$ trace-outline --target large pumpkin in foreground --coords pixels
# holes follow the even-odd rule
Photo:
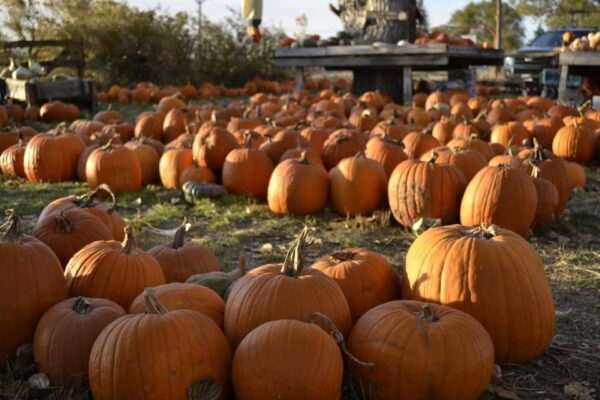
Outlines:
[[[240,343],[233,360],[233,380],[237,400],[279,399],[294,400],[331,400],[340,398],[343,374],[343,360],[340,350],[332,337],[315,324],[286,319],[268,322],[255,329]],[[297,370],[300,365],[303,371]]]
[[[350,353],[362,361],[373,363],[373,368],[365,368],[350,361],[349,366],[353,377],[358,381],[364,392],[374,399],[385,400],[409,399],[414,400],[475,400],[484,391],[491,379],[494,361],[494,350],[489,335],[475,319],[460,311],[448,307],[411,301],[393,301],[381,305],[364,314],[353,328],[348,344]]]
[[[37,327],[34,340],[34,356],[41,372],[46,373],[53,383],[58,385],[79,384],[87,381],[87,372],[90,352],[97,338],[105,327],[118,318],[125,315],[125,311],[118,305],[106,299],[88,299],[80,297],[65,300],[55,305],[46,312]]]
[[[466,227],[458,225],[430,229],[417,238],[407,253],[406,271],[403,277],[402,298],[444,304],[463,311],[475,317],[488,331],[494,343],[496,363],[514,362],[519,363],[541,355],[551,343],[555,329],[555,316],[551,289],[541,259],[534,248],[522,237],[511,231],[502,228]]]
[[[22,233],[20,219],[10,212],[7,223],[0,227],[0,370],[4,368],[6,359],[13,359],[17,349],[20,345],[32,342],[36,325],[46,310],[66,298],[65,282],[60,262],[51,249],[37,238]]]
[[[308,322],[311,313],[322,312],[329,317],[345,336],[350,332],[351,318],[348,304],[341,289],[335,281],[320,271],[310,268],[304,268],[302,250],[305,245],[306,227],[288,254],[283,264],[269,264],[251,270],[233,285],[226,304],[225,313],[225,333],[234,349],[253,329],[266,322],[283,319],[292,319]]]
[[[146,314],[125,315],[114,321],[101,333],[92,349],[89,365],[89,378],[94,400],[177,400],[186,399],[188,393],[204,381],[212,380],[217,384],[222,385],[226,383],[231,363],[231,352],[222,331],[210,318],[198,312],[186,310],[167,310],[154,296],[152,289],[147,289],[145,293],[146,303]]]

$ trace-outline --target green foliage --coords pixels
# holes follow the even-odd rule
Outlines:
[[[510,3],[515,6],[520,13],[536,18],[543,22],[550,29],[555,29],[565,27],[571,27],[575,26],[580,27],[600,28],[600,0],[510,0]]]
[[[115,83],[124,85],[140,81],[151,81],[158,84],[184,84],[189,82],[197,85],[206,80],[231,86],[239,86],[256,76],[271,79],[284,77],[287,71],[275,68],[271,55],[274,45],[283,34],[265,30],[263,43],[254,46],[244,35],[245,27],[240,15],[234,15],[219,23],[203,22],[200,36],[195,28],[198,22],[185,13],[170,15],[158,10],[142,11],[126,4],[110,0],[47,0],[42,2],[18,0],[0,0],[0,9],[6,16],[5,30],[14,37],[21,39],[66,39],[83,41],[86,53],[87,72],[106,86]],[[34,57],[49,56],[38,52]]]
[[[494,44],[496,21],[495,13],[496,9],[495,1],[482,1],[477,3],[471,2],[463,9],[453,13],[449,21],[447,26],[442,29],[452,35],[475,34],[480,42],[484,40],[491,44]],[[524,35],[524,28],[522,22],[522,18],[516,10],[504,3],[503,8],[503,48],[507,51],[511,51],[521,47]]]

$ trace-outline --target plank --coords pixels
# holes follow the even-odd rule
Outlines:
[[[303,58],[298,58],[276,59],[275,62],[278,67],[312,67],[316,66],[323,67],[331,67],[341,69],[345,68],[364,67],[391,67],[414,66],[429,67],[436,66],[440,67],[448,65],[449,61],[448,57],[441,55],[430,55],[432,56],[409,57],[395,57],[391,56],[379,57],[350,57],[346,58],[332,57],[322,57],[317,59]]]
[[[562,65],[585,66],[600,66],[600,52],[562,52],[559,57],[559,64]]]

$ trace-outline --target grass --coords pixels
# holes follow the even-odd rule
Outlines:
[[[304,225],[308,225],[314,244],[308,249],[307,260],[311,262],[330,252],[347,247],[364,247],[384,254],[401,275],[403,270],[405,255],[415,237],[391,221],[388,213],[381,213],[375,217],[343,218],[328,210],[319,215],[299,218],[271,214],[265,204],[230,195],[216,200],[205,199],[193,205],[186,204],[178,191],[167,191],[157,186],[147,186],[141,192],[119,196],[119,211],[127,221],[135,226],[141,246],[146,249],[171,239],[160,231],[177,227],[185,216],[192,224],[190,239],[210,247],[222,261],[223,269],[236,268],[240,255],[245,254],[250,267],[282,261],[287,247]],[[566,399],[575,397],[564,392],[575,388],[600,388],[600,322],[597,303],[600,291],[600,170],[596,166],[587,169],[588,183],[585,189],[575,191],[564,215],[552,225],[542,230],[536,230],[529,239],[544,260],[554,294],[557,313],[557,332],[552,346],[544,356],[525,364],[501,366],[501,375],[495,378],[492,387],[480,398],[485,399],[510,398],[513,394],[522,399]],[[13,209],[24,218],[27,232],[31,230],[42,208],[53,199],[72,194],[82,194],[88,189],[82,183],[32,184],[0,176],[0,197],[3,209]],[[0,398],[15,398],[7,379],[0,377]],[[347,383],[347,399],[360,399],[361,389]],[[85,398],[71,394],[65,389],[66,394],[55,397],[63,399]]]

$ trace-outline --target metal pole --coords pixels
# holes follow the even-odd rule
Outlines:
[[[502,0],[496,0],[496,23],[495,44],[495,48],[498,49],[502,49],[502,25],[503,21],[502,8]]]

